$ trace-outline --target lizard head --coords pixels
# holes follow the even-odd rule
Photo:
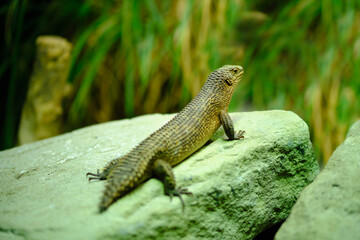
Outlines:
[[[212,72],[209,76],[204,86],[204,91],[208,91],[212,92],[214,101],[223,107],[227,107],[231,100],[233,94],[238,83],[241,79],[243,75],[244,71],[242,67],[237,65],[226,65]]]
[[[226,87],[225,88],[231,87],[229,88],[235,88],[237,84],[241,79],[243,75],[244,71],[242,67],[237,65],[226,65],[214,71],[210,74],[209,79],[212,83],[213,84],[220,88]]]
[[[233,65],[226,65],[215,71],[220,72],[221,78],[228,86],[233,86],[235,87],[240,80],[244,72],[243,68],[241,66]]]
[[[226,65],[212,72],[209,77],[210,82],[214,85],[216,91],[228,92],[231,96],[234,90],[235,90],[236,86],[241,79],[243,75],[244,71],[242,67],[237,65]]]

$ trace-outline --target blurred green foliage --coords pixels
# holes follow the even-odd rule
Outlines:
[[[37,36],[47,34],[60,35],[69,39],[74,45],[69,81],[73,84],[75,90],[72,99],[64,104],[66,112],[64,120],[68,130],[98,122],[156,112],[177,112],[195,96],[211,71],[225,64],[241,64],[245,70],[244,79],[240,84],[230,107],[230,111],[244,111],[274,109],[284,109],[294,111],[308,123],[313,142],[320,161],[326,162],[332,152],[343,140],[350,125],[360,117],[360,106],[357,96],[360,92],[360,27],[360,3],[356,0],[341,1],[331,0],[277,1],[254,0],[200,1],[193,0],[171,1],[142,0],[102,1],[82,0],[74,1],[68,0],[38,1],[14,0],[0,8],[1,17],[5,19],[3,51],[0,74],[7,92],[1,99],[6,116],[2,121],[2,148],[10,147],[15,142],[16,128],[30,75],[34,54],[34,43]]]

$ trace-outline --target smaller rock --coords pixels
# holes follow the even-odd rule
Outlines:
[[[360,239],[360,121],[357,121],[351,128],[344,142],[334,151],[325,168],[319,175],[314,182],[303,190],[289,217],[282,226],[275,237],[276,240],[289,239],[315,239],[320,240],[343,239]]]

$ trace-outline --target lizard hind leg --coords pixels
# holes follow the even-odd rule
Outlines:
[[[89,182],[92,180],[100,181],[105,180],[107,180],[109,175],[112,171],[116,165],[117,164],[124,158],[122,157],[114,159],[107,164],[101,172],[100,171],[98,168],[96,173],[87,172],[86,177],[91,176],[93,176],[88,178]]]
[[[161,159],[159,159],[154,162],[154,172],[158,179],[162,181],[164,186],[164,190],[165,194],[169,196],[171,201],[173,196],[178,196],[182,204],[182,211],[184,211],[185,205],[184,201],[181,195],[183,194],[187,195],[191,195],[193,194],[187,190],[189,189],[178,187],[176,187],[176,184],[175,177],[172,170],[171,165],[167,162]]]

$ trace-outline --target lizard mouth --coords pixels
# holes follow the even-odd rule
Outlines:
[[[244,70],[241,70],[240,73],[239,73],[237,78],[238,78],[239,81],[242,77],[244,73]]]

